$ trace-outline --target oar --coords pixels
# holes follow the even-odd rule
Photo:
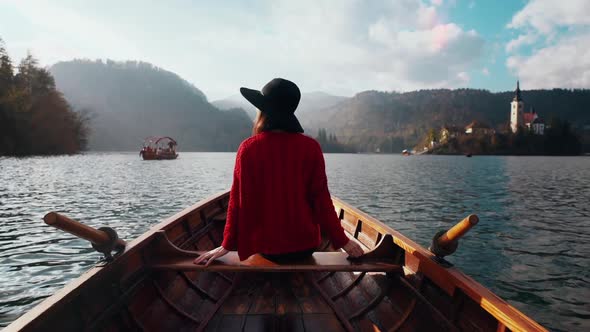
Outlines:
[[[449,255],[455,252],[458,246],[458,240],[479,222],[479,218],[473,214],[468,216],[451,228],[447,230],[439,231],[434,237],[431,245],[429,249],[432,252],[439,258]]]
[[[108,227],[103,227],[96,229],[90,226],[86,225],[55,212],[48,212],[43,218],[46,224],[91,242],[94,249],[104,254],[107,259],[112,259],[111,253],[113,250],[120,251],[126,247],[126,241],[119,239],[115,230]]]

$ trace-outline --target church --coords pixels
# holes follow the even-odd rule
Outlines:
[[[532,132],[537,135],[544,135],[545,125],[544,120],[538,116],[538,115],[532,106],[530,112],[524,112],[524,102],[521,96],[521,91],[519,85],[519,81],[517,81],[517,85],[514,97],[511,103],[511,108],[510,127],[513,133],[516,133],[519,127],[526,128]]]

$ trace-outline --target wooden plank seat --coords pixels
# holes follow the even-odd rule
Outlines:
[[[203,264],[197,265],[193,264],[193,260],[198,256],[198,254],[193,257],[173,258],[152,262],[149,267],[153,269],[190,270],[200,270],[215,271],[238,272],[252,271],[261,272],[284,272],[307,271],[347,271],[370,272],[401,272],[401,266],[397,264],[392,264],[381,262],[365,262],[353,260],[349,260],[347,254],[343,252],[315,252],[312,257],[287,263],[278,263],[270,260],[258,254],[256,254],[243,261],[240,261],[236,251],[232,251],[224,256],[215,260],[207,268]]]
[[[193,264],[193,260],[205,251],[189,251],[178,248],[170,242],[164,231],[156,233],[156,242],[146,257],[149,269],[164,270],[179,270],[183,271],[196,270],[235,272],[284,272],[307,271],[344,271],[367,272],[402,272],[402,268],[399,264],[395,264],[385,257],[377,257],[368,253],[360,259],[349,259],[345,252],[316,252],[311,257],[296,261],[291,261],[287,263],[280,263],[272,261],[258,254],[253,255],[244,261],[240,261],[237,252],[233,251],[213,262],[208,266]]]

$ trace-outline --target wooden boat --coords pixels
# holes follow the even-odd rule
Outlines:
[[[322,251],[303,261],[280,264],[255,255],[240,263],[234,251],[207,267],[191,264],[198,252],[216,247],[221,243],[229,194],[224,192],[198,203],[167,219],[130,243],[108,263],[94,267],[9,325],[6,331],[304,331],[547,331],[542,327],[456,268],[448,265],[445,261],[379,221],[335,198],[333,202],[347,234],[358,241],[368,253],[360,260],[348,260],[345,253],[333,250],[329,242],[324,240]],[[46,222],[92,241],[95,248],[110,253],[111,249],[125,245],[110,229],[96,230],[53,213],[46,215]],[[457,242],[446,242],[465,232],[466,228],[454,227],[447,232],[441,232],[438,244],[447,246],[433,249],[452,251]],[[471,215],[458,225],[470,225],[478,220]]]
[[[155,137],[149,137],[145,139],[143,146],[139,153],[143,160],[166,160],[175,159],[178,157],[178,153],[176,152],[177,142],[173,139],[167,136],[163,137],[153,136]]]

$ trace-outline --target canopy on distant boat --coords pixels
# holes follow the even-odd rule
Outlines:
[[[145,160],[154,160],[171,159],[175,159],[179,156],[176,152],[177,142],[173,138],[166,136],[150,136],[152,137],[147,137],[144,141],[143,147],[140,151],[140,156]]]
[[[177,143],[173,138],[166,136],[150,136],[152,137],[147,137],[144,141],[144,146],[151,146],[158,145],[161,141],[165,142],[167,141],[169,142],[165,144],[168,145],[172,142],[172,145],[177,145]]]

